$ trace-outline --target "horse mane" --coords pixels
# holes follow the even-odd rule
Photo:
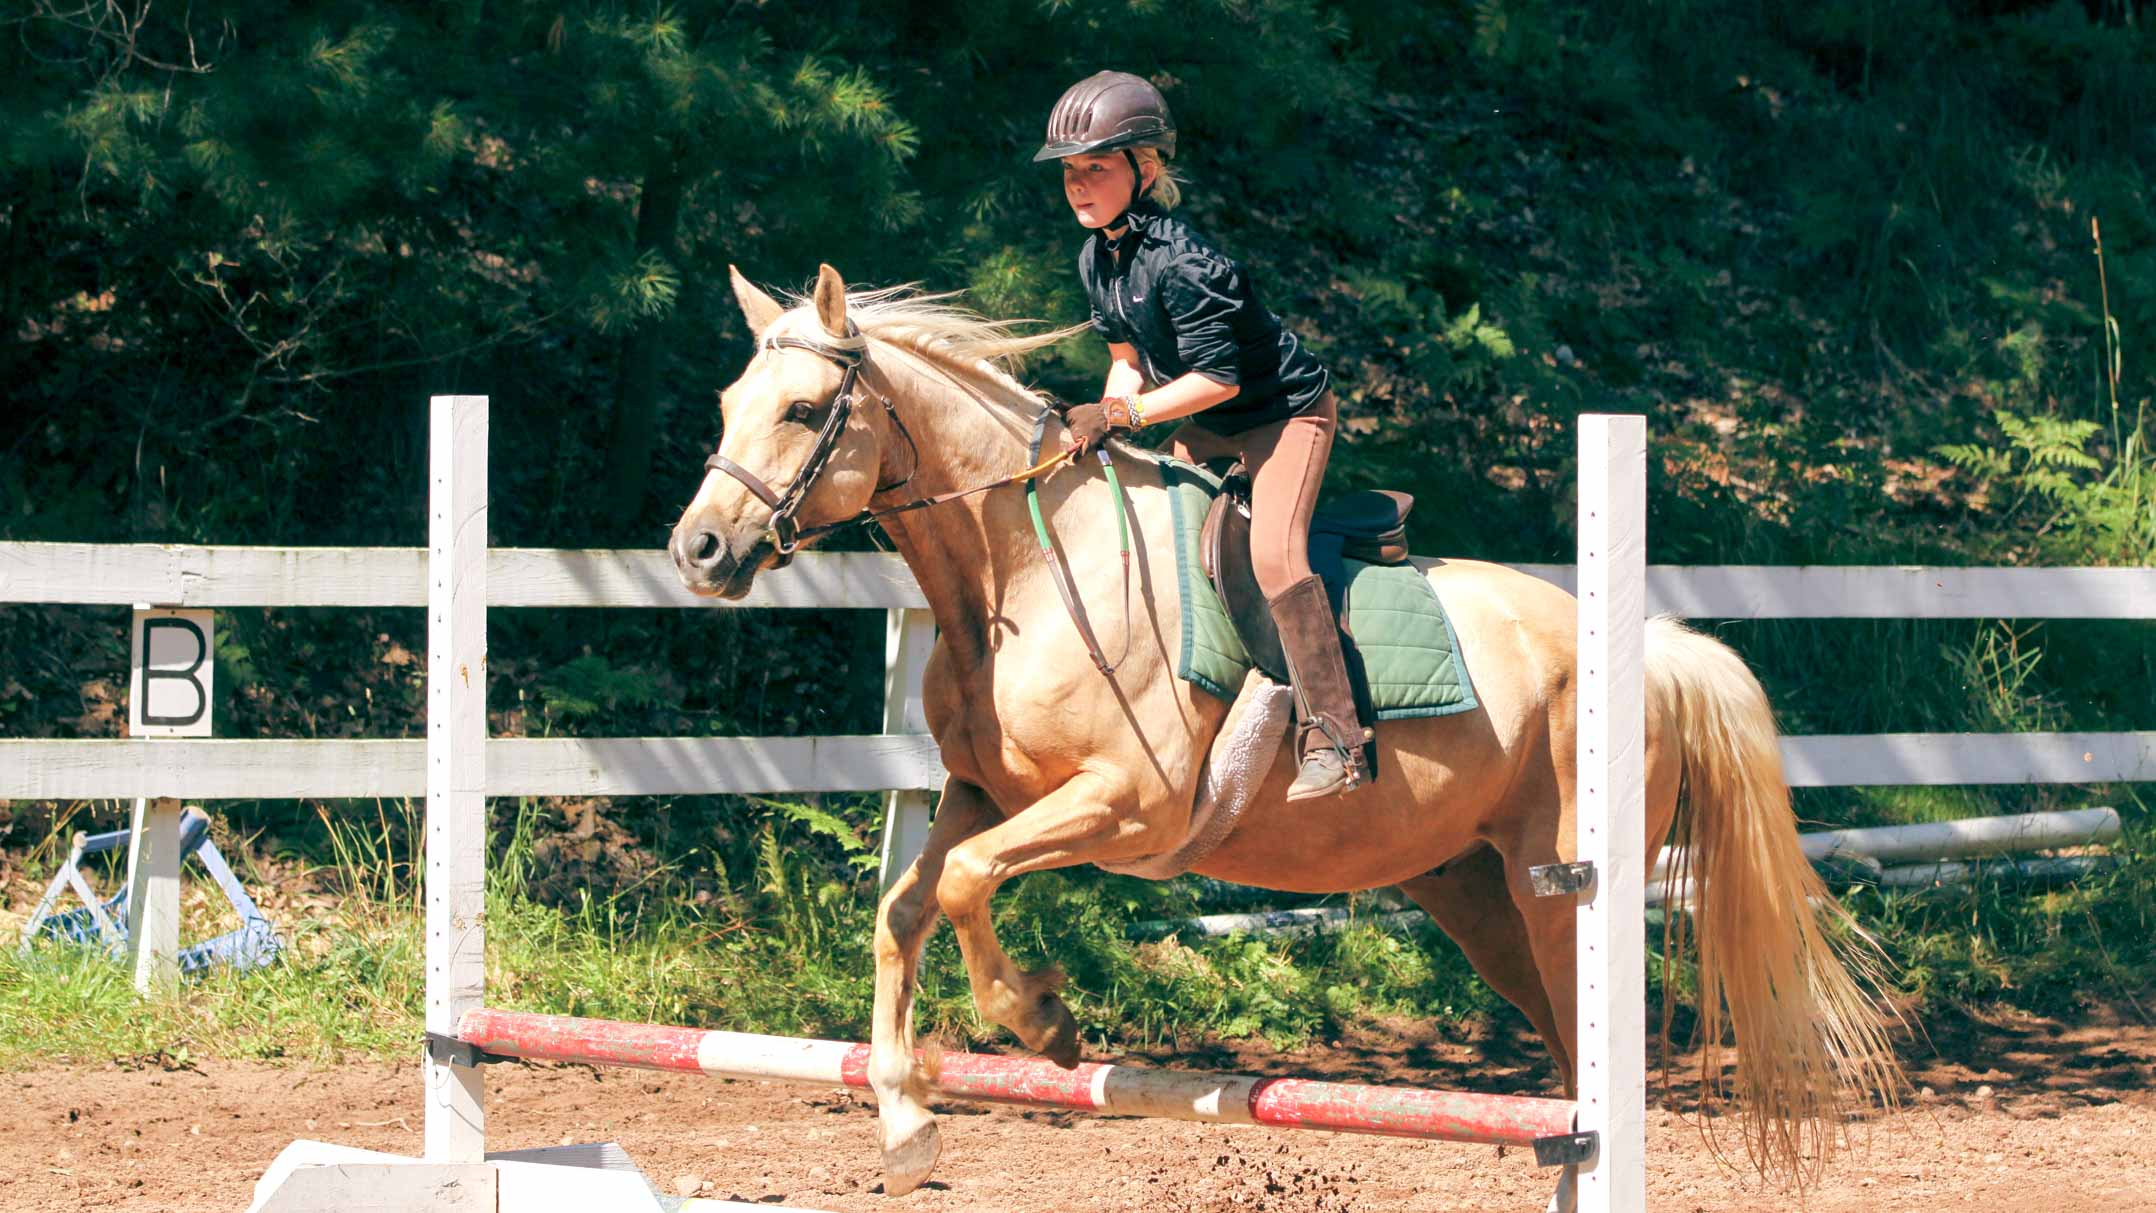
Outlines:
[[[847,292],[847,315],[866,337],[888,343],[931,362],[961,379],[981,402],[998,408],[1029,428],[1049,401],[1014,377],[1027,356],[1087,330],[1086,324],[1027,332],[1021,327],[1039,323],[1028,319],[996,320],[952,302],[961,292],[926,292],[913,283]],[[814,307],[810,295],[781,292],[791,315],[805,313],[813,325]]]

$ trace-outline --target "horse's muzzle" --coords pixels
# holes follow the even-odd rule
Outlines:
[[[737,599],[747,592],[748,582],[754,571],[753,567],[746,568],[724,537],[709,529],[698,528],[690,530],[677,530],[670,539],[669,552],[675,568],[684,585],[694,593]]]

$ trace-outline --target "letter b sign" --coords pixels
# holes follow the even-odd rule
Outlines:
[[[169,610],[138,607],[133,616],[129,733],[133,737],[168,736],[203,737],[211,735],[212,678],[214,663],[212,612],[208,610]]]

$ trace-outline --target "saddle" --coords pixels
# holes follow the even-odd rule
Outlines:
[[[1348,579],[1344,559],[1377,565],[1402,565],[1409,559],[1404,525],[1414,503],[1410,494],[1386,490],[1362,490],[1320,502],[1310,521],[1309,564],[1325,583],[1336,620],[1341,622],[1344,656],[1358,697],[1370,720],[1368,690],[1362,662],[1347,628],[1344,595]],[[1223,476],[1223,486],[1209,508],[1201,533],[1202,563],[1255,667],[1278,683],[1288,682],[1287,664],[1270,609],[1256,579],[1250,559],[1250,481],[1239,461]]]

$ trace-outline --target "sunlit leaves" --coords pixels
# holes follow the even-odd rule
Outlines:
[[[602,332],[613,332],[639,321],[662,315],[673,307],[681,287],[681,278],[677,269],[656,250],[644,250],[624,269],[606,277],[604,289],[590,301],[588,313],[595,327]]]
[[[395,38],[393,29],[388,24],[362,24],[335,38],[326,36],[315,39],[306,52],[305,62],[311,76],[311,86],[318,100],[329,106],[364,101],[377,82],[376,61]]]
[[[437,102],[430,110],[426,129],[420,144],[423,159],[428,170],[439,173],[464,147],[471,134],[469,125],[451,101],[443,100]]]

